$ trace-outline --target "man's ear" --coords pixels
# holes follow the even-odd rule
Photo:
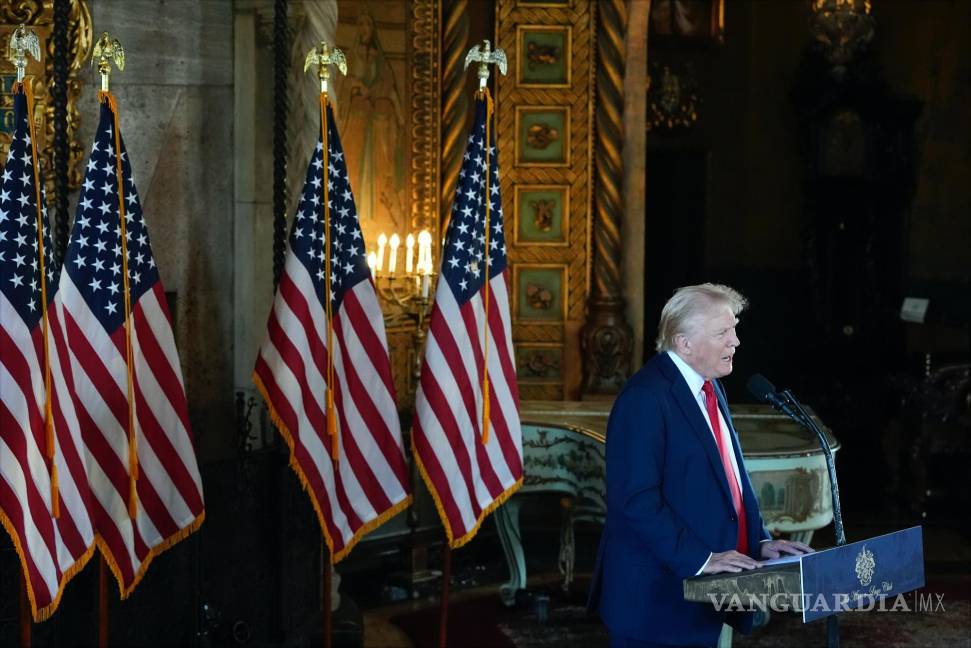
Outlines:
[[[691,351],[691,344],[687,336],[683,333],[675,334],[674,340],[676,349],[686,355],[690,355]]]

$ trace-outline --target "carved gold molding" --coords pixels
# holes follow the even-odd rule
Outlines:
[[[428,229],[433,234],[433,241],[440,240],[439,229],[440,212],[439,177],[440,147],[439,142],[440,87],[439,70],[439,28],[438,3],[432,0],[415,0],[411,5],[412,14],[411,33],[411,86],[410,90],[412,125],[410,136],[411,156],[412,225],[416,229]]]
[[[577,397],[580,382],[581,364],[576,342],[584,320],[589,286],[590,233],[588,229],[592,182],[593,56],[595,51],[594,2],[552,2],[542,5],[514,0],[497,0],[496,9],[498,46],[506,50],[511,74],[497,79],[497,130],[499,153],[502,164],[502,191],[506,224],[513,281],[510,291],[518,296],[521,268],[564,267],[561,299],[564,309],[560,318],[548,321],[513,316],[513,339],[519,356],[538,345],[552,344],[563,350],[556,375],[545,375],[541,385],[527,380],[519,384],[522,399],[554,400]],[[565,192],[563,206],[564,240],[558,244],[523,240],[508,233],[518,229],[515,204],[517,191],[538,187],[552,187]],[[526,142],[520,142],[523,114],[557,111],[563,114],[564,127],[556,135],[566,148],[561,160],[518,160]],[[528,33],[564,33],[563,49],[539,64],[566,65],[568,84],[558,79],[546,82],[523,79],[519,69],[529,52],[520,52],[521,35]]]
[[[31,61],[26,72],[31,75],[36,107],[34,117],[41,140],[37,148],[42,154],[41,164],[45,179],[48,202],[52,203],[55,197],[53,166],[54,106],[49,90],[53,77],[54,46],[53,41],[53,0],[21,0],[0,3],[0,44],[5,51],[10,32],[22,23],[32,27],[44,43],[43,63]],[[91,50],[93,37],[91,14],[86,0],[71,0],[68,27],[69,54],[67,91],[68,175],[68,188],[73,190],[79,187],[83,179],[84,147],[78,138],[80,119],[77,105],[81,92],[80,72]],[[0,57],[0,74],[3,80],[3,109],[6,114],[11,79],[16,77],[15,67],[5,57]],[[9,135],[5,127],[0,133],[0,160],[5,160],[9,144]]]
[[[440,223],[446,222],[458,179],[465,143],[464,134],[469,106],[466,88],[466,74],[463,63],[469,44],[468,0],[454,0],[443,5],[442,30],[442,139]]]

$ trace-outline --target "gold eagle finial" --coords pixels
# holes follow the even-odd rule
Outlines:
[[[464,67],[468,69],[469,65],[474,62],[479,62],[478,69],[479,86],[480,90],[485,88],[487,84],[489,76],[488,64],[496,64],[501,75],[506,75],[507,69],[507,59],[504,51],[500,48],[492,49],[490,41],[486,38],[481,46],[477,44],[471,48],[467,54]]]
[[[34,31],[27,28],[24,24],[20,24],[11,34],[8,44],[7,57],[14,65],[17,71],[17,81],[22,83],[28,61],[27,55],[29,54],[36,60],[40,61],[40,40]]]
[[[124,70],[125,60],[125,53],[120,41],[116,38],[111,38],[107,32],[103,32],[101,36],[94,46],[92,57],[92,66],[97,61],[98,69],[101,76],[102,85],[101,90],[107,93],[108,89],[108,83],[111,70],[111,63],[112,61],[119,70]]]
[[[312,48],[308,53],[305,60],[304,71],[305,73],[314,65],[318,66],[318,73],[321,85],[321,92],[324,93],[328,92],[327,86],[330,75],[330,65],[335,65],[341,74],[347,75],[347,65],[345,56],[341,50],[335,47],[331,47],[326,41],[321,41],[318,45]]]

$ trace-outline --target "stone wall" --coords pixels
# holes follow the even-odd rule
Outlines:
[[[120,121],[163,284],[174,297],[175,336],[182,363],[192,424],[201,463],[231,448],[232,418],[233,268],[233,111],[233,3],[228,0],[91,0],[90,5],[96,38],[104,30],[120,40],[126,51],[126,70],[112,74],[111,89],[118,99]],[[96,70],[87,67],[79,108],[82,118],[80,138],[86,148],[92,143],[98,115]],[[73,213],[77,198],[73,196],[69,207]]]

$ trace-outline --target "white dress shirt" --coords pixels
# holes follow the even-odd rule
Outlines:
[[[706,422],[715,440],[715,434],[708,414],[705,395],[703,389],[705,379],[689,365],[675,351],[667,351],[669,356],[679,370],[688,386],[689,390],[693,395]],[[729,450],[729,454],[733,471],[733,477],[738,485],[740,493],[742,490],[738,465],[728,426],[719,407],[718,412],[719,425],[721,436],[721,441]],[[711,559],[711,553],[696,574],[701,574]]]

